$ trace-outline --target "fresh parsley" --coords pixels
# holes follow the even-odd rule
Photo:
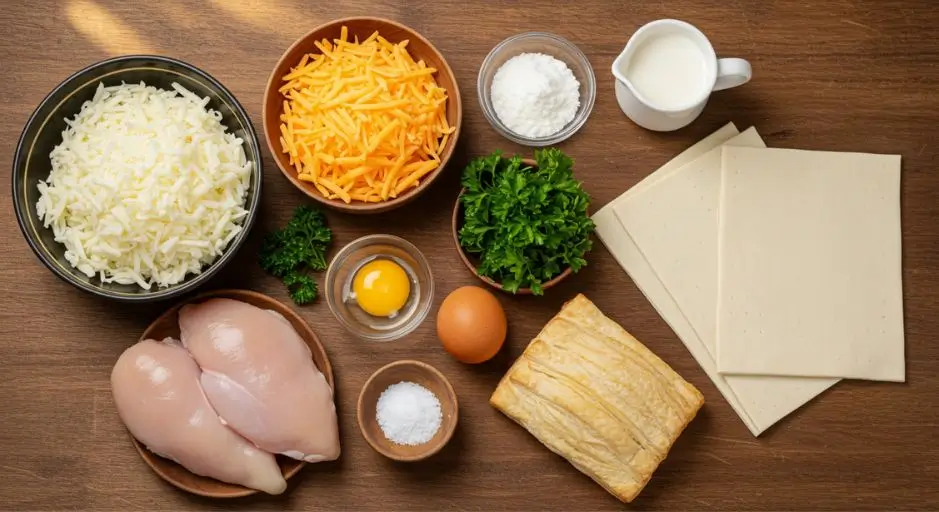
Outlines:
[[[307,204],[296,207],[293,217],[283,229],[271,232],[264,238],[259,255],[260,266],[267,272],[283,281],[295,303],[301,305],[311,302],[317,297],[318,289],[315,280],[309,275],[309,271],[323,271],[327,268],[326,253],[332,239],[332,232],[326,224],[325,216],[317,209]]]
[[[477,272],[500,283],[505,290],[514,293],[521,288],[530,288],[535,296],[543,293],[542,285],[569,267],[576,272],[586,265],[585,255],[592,247],[590,236],[595,226],[587,213],[589,198],[573,175],[573,161],[557,148],[535,151],[536,168],[525,165],[520,157],[504,158],[500,152],[474,159],[463,171],[462,184],[465,190],[461,197],[464,214],[463,224],[459,231],[459,241],[464,250],[480,259]]]

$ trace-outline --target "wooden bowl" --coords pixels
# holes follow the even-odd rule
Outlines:
[[[466,189],[464,187],[457,196],[452,213],[451,227],[453,241],[460,258],[472,274],[488,285],[498,290],[505,291],[501,284],[488,277],[479,274],[477,269],[479,261],[476,257],[468,253],[462,248],[459,238],[459,231],[463,223],[463,210],[461,202],[461,198]],[[546,290],[556,285],[573,273],[571,268],[569,267],[555,277],[546,282],[542,283],[542,289]],[[532,295],[531,288],[519,288],[515,293],[519,295]],[[532,159],[522,159],[523,163],[529,166],[536,167],[536,162]]]
[[[304,320],[289,307],[270,297],[256,292],[245,290],[219,290],[201,294],[171,308],[150,324],[141,336],[139,342],[149,338],[159,340],[169,336],[179,339],[178,310],[188,303],[197,303],[213,298],[225,298],[237,300],[279,313],[286,318],[310,348],[315,365],[323,374],[331,388],[335,390],[334,378],[329,360],[323,346],[314,332]],[[147,465],[171,485],[190,493],[213,498],[236,498],[254,494],[260,491],[235,484],[227,483],[192,473],[177,463],[154,454],[136,439],[131,436],[134,446]],[[289,479],[305,466],[306,462],[278,455],[276,457],[285,479]]]
[[[373,449],[384,456],[397,461],[409,462],[423,460],[439,452],[450,440],[455,430],[458,419],[458,400],[452,387],[443,374],[428,364],[414,360],[401,360],[389,364],[376,371],[364,385],[358,399],[357,410],[358,424],[364,438]],[[376,414],[377,403],[380,396],[388,387],[399,382],[412,382],[420,385],[433,392],[440,402],[443,417],[441,427],[431,440],[421,445],[414,446],[398,445],[387,439],[377,421]]]
[[[454,73],[444,58],[432,43],[411,28],[391,20],[373,17],[352,17],[335,20],[315,28],[292,44],[281,57],[269,78],[264,94],[262,115],[264,136],[276,164],[287,179],[308,196],[330,208],[354,214],[370,214],[388,211],[410,202],[429,187],[445,168],[453,153],[459,137],[462,118],[462,109],[459,89]],[[348,204],[338,199],[327,199],[310,183],[299,180],[295,170],[290,164],[288,155],[281,151],[280,139],[280,116],[282,112],[284,99],[278,90],[282,84],[282,78],[308,53],[321,53],[313,44],[318,40],[339,38],[343,26],[347,26],[349,39],[358,36],[360,40],[366,39],[375,31],[392,43],[408,40],[407,50],[415,60],[423,60],[429,66],[438,70],[434,77],[439,85],[448,91],[446,114],[449,125],[456,128],[449,138],[440,155],[440,166],[430,174],[422,178],[418,187],[410,188],[396,198],[378,203],[354,201]]]

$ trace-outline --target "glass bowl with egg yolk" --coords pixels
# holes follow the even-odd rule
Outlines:
[[[333,259],[326,273],[325,283],[327,304],[338,321],[349,331],[361,338],[370,341],[392,341],[407,335],[419,326],[427,316],[431,308],[434,289],[433,279],[428,262],[422,253],[412,244],[400,237],[379,234],[366,236],[353,241],[341,249]]]

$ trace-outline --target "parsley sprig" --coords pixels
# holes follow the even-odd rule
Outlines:
[[[317,297],[318,289],[315,280],[309,275],[309,271],[324,271],[327,267],[326,254],[332,238],[332,233],[326,222],[324,215],[314,207],[306,205],[296,207],[293,217],[283,229],[271,232],[265,237],[260,250],[260,265],[264,270],[283,281],[295,303],[301,305],[311,302]]]
[[[462,248],[480,259],[477,272],[500,283],[505,290],[514,293],[520,288],[530,288],[535,295],[543,294],[542,285],[569,267],[576,272],[586,265],[585,254],[592,248],[590,237],[595,225],[586,212],[590,198],[573,175],[573,161],[557,148],[535,151],[536,168],[525,165],[520,157],[504,158],[500,152],[474,159],[463,171],[462,184],[466,189],[460,199],[464,209],[464,222],[458,234]]]

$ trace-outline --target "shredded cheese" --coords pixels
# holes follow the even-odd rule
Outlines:
[[[38,184],[40,196],[35,209],[46,227],[51,227],[56,241],[65,245],[67,262],[89,277],[98,276],[102,282],[135,283],[144,288],[171,286],[212,263],[242,230],[242,221],[248,212],[244,208],[252,167],[246,158],[241,139],[226,131],[219,112],[206,108],[209,98],[201,98],[174,82],[171,92],[140,83],[106,87],[102,83],[73,119],[67,119],[62,141],[50,154],[52,168],[48,178]]]
[[[304,55],[296,67],[283,77],[284,84],[279,90],[285,99],[280,119],[281,147],[302,181],[311,183],[326,197],[345,201],[381,202],[396,197],[410,187],[417,187],[422,179],[439,167],[441,153],[455,128],[448,125],[446,117],[447,91],[438,86],[433,76],[438,71],[420,60],[415,62],[407,50],[408,40],[393,45],[376,32],[364,41],[349,41],[347,27],[343,27],[339,39],[318,41],[314,44],[321,53]]]

